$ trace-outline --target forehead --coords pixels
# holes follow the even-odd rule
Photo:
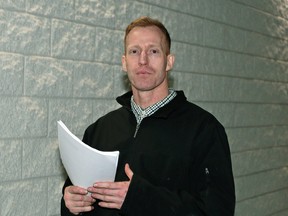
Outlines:
[[[127,46],[135,44],[141,44],[150,43],[157,44],[161,45],[164,40],[164,35],[163,33],[158,27],[154,26],[148,26],[146,27],[136,27],[131,30],[127,36],[126,40],[126,44]]]

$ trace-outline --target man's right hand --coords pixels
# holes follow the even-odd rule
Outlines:
[[[66,207],[68,208],[70,212],[76,215],[77,215],[82,212],[88,212],[92,210],[93,210],[93,203],[97,200],[93,199],[90,195],[86,195],[88,194],[88,191],[86,189],[76,186],[69,186],[65,188],[64,193],[64,199]]]

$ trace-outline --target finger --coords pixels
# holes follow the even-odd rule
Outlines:
[[[133,172],[130,168],[129,164],[127,163],[126,162],[125,167],[124,169],[126,174],[129,179],[130,180],[131,180],[133,176]]]
[[[94,192],[93,197],[95,197],[95,199],[100,200],[106,202],[115,203],[119,203],[124,201],[124,197],[120,195],[105,194],[101,194],[95,193]]]
[[[92,198],[92,197],[88,195],[88,191],[80,188],[75,188],[71,187],[73,188],[67,188],[67,191],[65,188],[64,199],[66,201],[77,201],[88,202],[92,203],[96,201]]]
[[[95,201],[96,200],[91,197],[89,199],[84,197],[81,198],[78,194],[77,196],[73,197],[77,200],[70,199],[66,200],[65,204],[68,209],[73,213],[77,213],[90,211],[93,210],[94,207],[92,206]],[[92,202],[90,201],[93,200]]]
[[[79,210],[79,212],[89,210],[91,210],[91,206],[93,205],[96,200],[95,199],[91,197],[87,198],[85,197],[75,196],[75,197],[68,199],[66,199],[65,204],[67,208],[71,211],[74,211]]]
[[[88,207],[93,205],[93,202],[79,201],[68,201],[67,203],[66,201],[66,206],[69,208],[77,208]]]
[[[102,201],[97,204],[100,206],[106,208],[117,209],[121,209],[122,203],[124,202],[120,203],[118,203],[104,202]]]
[[[113,189],[117,189],[121,186],[119,185],[123,182],[98,182],[94,184],[92,188],[96,189],[94,188],[102,189],[100,188]],[[88,188],[88,190],[89,192],[91,188]]]
[[[66,187],[65,190],[66,191],[71,194],[78,194],[85,195],[89,192],[85,189],[77,186],[68,186],[70,187]]]
[[[96,193],[92,195],[99,200],[101,200],[98,204],[99,206],[107,208],[113,208],[120,209],[123,203],[125,198],[120,196],[113,196],[109,195],[97,194]]]
[[[93,204],[96,200],[90,196],[87,195],[87,190],[85,193],[85,189],[78,187],[72,186],[70,187],[65,189],[64,198],[65,204],[69,211],[75,214],[77,214],[81,212],[85,212],[90,211],[93,209]]]
[[[70,212],[77,215],[78,214],[84,212],[88,212],[93,210],[95,208],[92,206],[86,206],[84,207],[75,207],[69,208]]]
[[[71,201],[86,203],[94,203],[96,200],[89,195],[90,196],[86,195],[75,195],[70,197]]]
[[[102,200],[104,199],[108,201],[114,201],[113,198],[111,199],[108,197],[115,197],[117,199],[119,196],[121,199],[121,200],[126,196],[128,189],[128,187],[121,187],[123,188],[115,189],[100,188],[96,188],[92,191],[94,191],[91,195],[93,198]]]
[[[94,193],[92,192],[96,192],[100,189],[106,189],[115,190],[119,189],[126,188],[128,187],[130,182],[129,181],[126,181],[122,182],[98,182],[93,185],[93,187],[90,187],[89,186],[88,191]]]

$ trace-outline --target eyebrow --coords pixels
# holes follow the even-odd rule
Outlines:
[[[157,47],[155,48],[160,48],[164,50],[162,45],[156,44],[150,44],[146,47],[149,49],[150,48]],[[137,44],[133,45],[131,45],[127,46],[127,49],[136,48],[141,48],[141,46]]]

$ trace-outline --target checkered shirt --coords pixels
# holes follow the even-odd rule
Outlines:
[[[162,100],[144,109],[143,109],[138,105],[135,102],[132,94],[131,101],[131,107],[133,112],[135,116],[137,121],[137,125],[139,125],[144,118],[150,116],[155,113],[158,109],[164,106],[170,102],[177,94],[175,90],[171,89],[169,89],[169,95],[167,96]]]

